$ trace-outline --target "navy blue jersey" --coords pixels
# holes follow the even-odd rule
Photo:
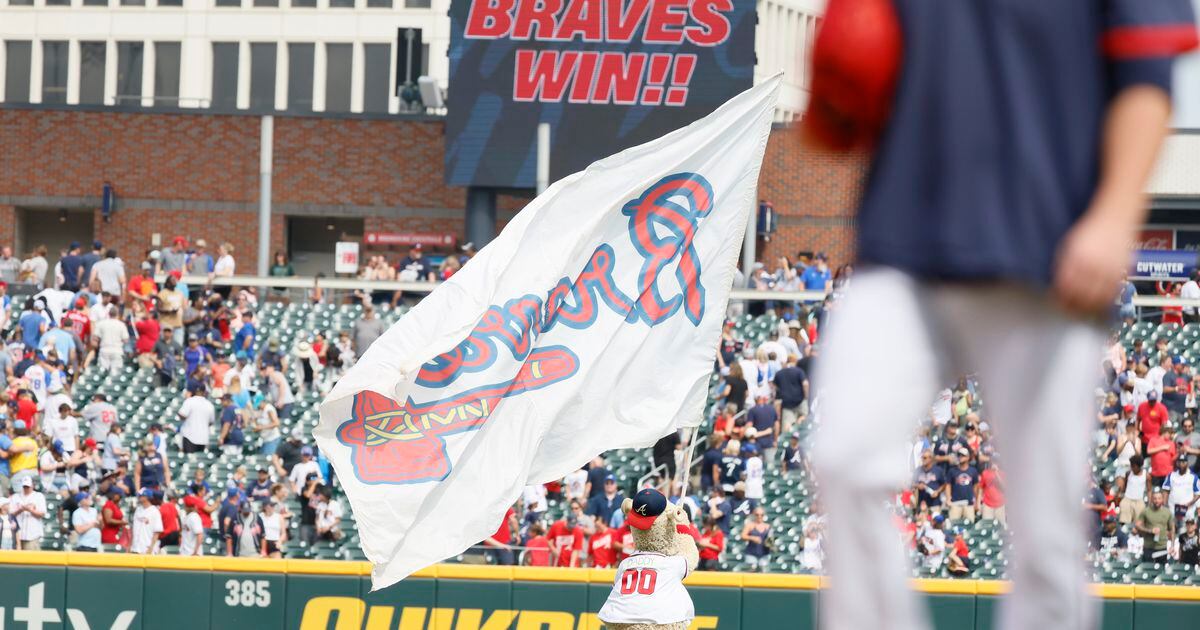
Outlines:
[[[916,470],[914,474],[914,485],[920,483],[926,486],[918,491],[918,500],[926,503],[926,505],[933,506],[941,505],[942,501],[940,491],[946,482],[946,477],[942,468],[938,466],[933,466],[928,470],[921,468]]]
[[[952,482],[951,491],[951,501],[954,502],[964,501],[973,502],[975,498],[975,487],[979,480],[979,474],[973,466],[969,466],[966,470],[956,467],[952,469],[949,475]]]
[[[736,455],[727,455],[722,458],[719,471],[720,475],[720,481],[722,485],[731,487],[740,480],[745,467],[744,460],[740,457]]]
[[[1172,56],[1195,40],[1190,0],[895,0],[904,35],[904,55],[890,121],[876,152],[859,212],[859,256],[864,263],[889,266],[929,279],[962,280],[1006,279],[1047,286],[1059,241],[1089,205],[1098,182],[1102,123],[1109,101],[1121,88],[1146,83],[1169,91]]]
[[[161,454],[156,452],[153,456],[149,455],[141,457],[141,474],[140,478],[142,487],[158,488],[165,479],[165,462]]]

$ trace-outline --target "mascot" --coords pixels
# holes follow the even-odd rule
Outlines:
[[[636,550],[618,565],[613,588],[598,616],[609,630],[686,630],[694,616],[693,603],[683,584],[683,580],[698,564],[698,550],[687,513],[682,506],[669,504],[665,496],[655,489],[641,490],[633,499],[625,499],[622,507]]]

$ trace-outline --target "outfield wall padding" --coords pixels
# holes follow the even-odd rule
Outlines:
[[[394,586],[370,593],[370,566],[363,562],[197,558],[49,552],[0,552],[0,628],[73,628],[77,630],[228,630],[250,628],[261,630],[593,630],[602,627],[595,615],[607,597],[613,577],[612,570],[516,568],[445,564],[429,568]],[[718,573],[694,573],[687,582],[698,613],[692,628],[728,630],[815,629],[821,611],[822,578],[811,576]],[[1150,630],[1200,626],[1200,587],[1099,585],[1093,589],[1103,608],[1103,630]],[[962,580],[918,580],[913,585],[924,593],[937,630],[991,630],[992,616],[1008,587],[1005,582]]]

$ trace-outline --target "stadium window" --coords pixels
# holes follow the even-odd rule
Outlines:
[[[431,0],[405,0],[405,8],[431,8]]]
[[[393,7],[393,0],[367,0],[367,7],[370,8],[389,8],[389,9]]]
[[[277,43],[251,43],[250,48],[251,65],[250,90],[250,109],[255,110],[273,110],[275,106],[276,68]]]
[[[120,0],[120,6],[146,6],[146,0]]]
[[[69,60],[69,41],[43,41],[42,88],[42,103],[65,103],[67,94],[67,79]]]
[[[8,4],[11,6],[31,6],[34,4],[33,0],[9,0]]]
[[[162,7],[182,7],[182,0],[157,0],[157,6]]]
[[[253,7],[279,7],[279,0],[253,0]]]
[[[238,76],[239,66],[239,44],[235,42],[213,42],[212,88],[211,107],[215,109],[228,110],[236,109],[237,105]]]
[[[291,8],[316,8],[316,0],[291,0],[290,5]]]
[[[28,103],[30,99],[30,89],[32,45],[30,41],[5,41],[5,101],[11,103]]]
[[[46,6],[70,6],[70,0],[45,0]]]
[[[141,104],[143,76],[143,42],[117,42],[116,105],[132,105],[136,106]],[[157,59],[156,63],[161,63],[161,59]]]
[[[313,107],[313,86],[315,45],[310,43],[288,43],[288,87],[287,110],[293,111],[311,112]]]
[[[215,7],[241,7],[241,0],[215,0]]]
[[[364,51],[365,70],[364,75],[364,97],[363,104],[364,112],[379,113],[386,113],[388,109],[388,102],[391,71],[390,63],[391,59],[391,44],[364,44]]]
[[[79,104],[104,104],[104,92],[106,56],[107,43],[103,42],[80,42]]]
[[[109,3],[108,0],[83,0],[83,6],[108,6]]]
[[[181,44],[177,42],[154,42],[155,54],[154,87],[155,106],[177,106],[180,92],[180,76]]]
[[[325,112],[350,112],[352,65],[352,44],[326,44],[326,51]]]
[[[355,4],[355,0],[329,0],[329,4],[330,8],[354,8]]]

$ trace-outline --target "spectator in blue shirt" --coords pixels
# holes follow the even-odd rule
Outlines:
[[[818,291],[827,292],[830,286],[832,275],[828,265],[826,256],[822,253],[818,253],[813,264],[809,265],[803,272],[801,277],[805,290],[810,291]]]
[[[708,442],[708,448],[703,455],[700,475],[702,492],[708,492],[713,486],[716,480],[719,476],[719,470],[721,459],[723,455],[722,450],[723,437],[717,434],[709,435]]]
[[[218,443],[226,455],[235,456],[240,456],[245,442],[244,431],[245,420],[234,403],[231,394],[225,393],[221,398],[221,405],[220,418],[221,426]]]
[[[85,276],[83,275],[84,263],[80,253],[80,243],[72,241],[69,245],[67,253],[59,262],[60,270],[64,279],[61,289],[73,292],[77,292],[84,283]]]
[[[236,519],[239,506],[242,502],[243,498],[239,489],[236,485],[231,483],[227,487],[226,495],[222,500],[218,510],[218,516],[217,520],[219,533],[223,538],[228,526]]]
[[[212,355],[209,349],[199,344],[199,337],[194,334],[188,336],[188,342],[183,354],[187,374],[191,375],[202,362],[211,366],[212,360]]]
[[[741,443],[737,440],[729,440],[725,446],[724,455],[721,459],[720,466],[720,477],[717,481],[727,493],[735,491],[735,486],[741,479],[746,465],[740,456]]]
[[[39,347],[42,334],[48,329],[49,321],[44,312],[45,306],[44,302],[30,298],[26,303],[26,308],[18,320],[18,325],[21,330],[21,340],[27,349],[35,349]]]
[[[921,456],[922,466],[914,474],[914,491],[919,507],[924,505],[932,511],[941,507],[945,493],[946,480],[945,473],[942,467],[934,465],[931,451],[924,451]]]
[[[235,354],[238,358],[245,358],[250,361],[255,357],[256,329],[253,323],[253,313],[249,311],[245,311],[242,315],[242,325],[234,336],[233,341],[233,346]]]
[[[103,258],[104,249],[101,241],[97,240],[93,242],[93,251],[81,255],[81,262],[83,270],[82,278],[86,279],[91,277],[91,272],[94,265]],[[86,282],[84,284],[86,288]]]
[[[39,341],[39,349],[48,356],[52,349],[59,359],[65,362],[72,362],[72,355],[74,354],[75,344],[74,339],[70,333],[49,323],[47,330],[43,332]]]
[[[949,519],[953,520],[964,519],[968,521],[974,521],[979,497],[979,474],[977,470],[970,462],[970,450],[961,447],[954,452],[958,462],[949,474],[949,479],[951,483]]]
[[[755,445],[761,450],[766,461],[775,461],[777,437],[781,430],[779,416],[768,394],[758,394],[757,399],[757,404],[747,411],[747,421],[755,430]]]
[[[585,514],[596,517],[606,523],[610,521],[614,512],[619,509],[624,497],[618,491],[615,477],[610,474],[604,478],[603,492],[590,498],[585,510]]]

